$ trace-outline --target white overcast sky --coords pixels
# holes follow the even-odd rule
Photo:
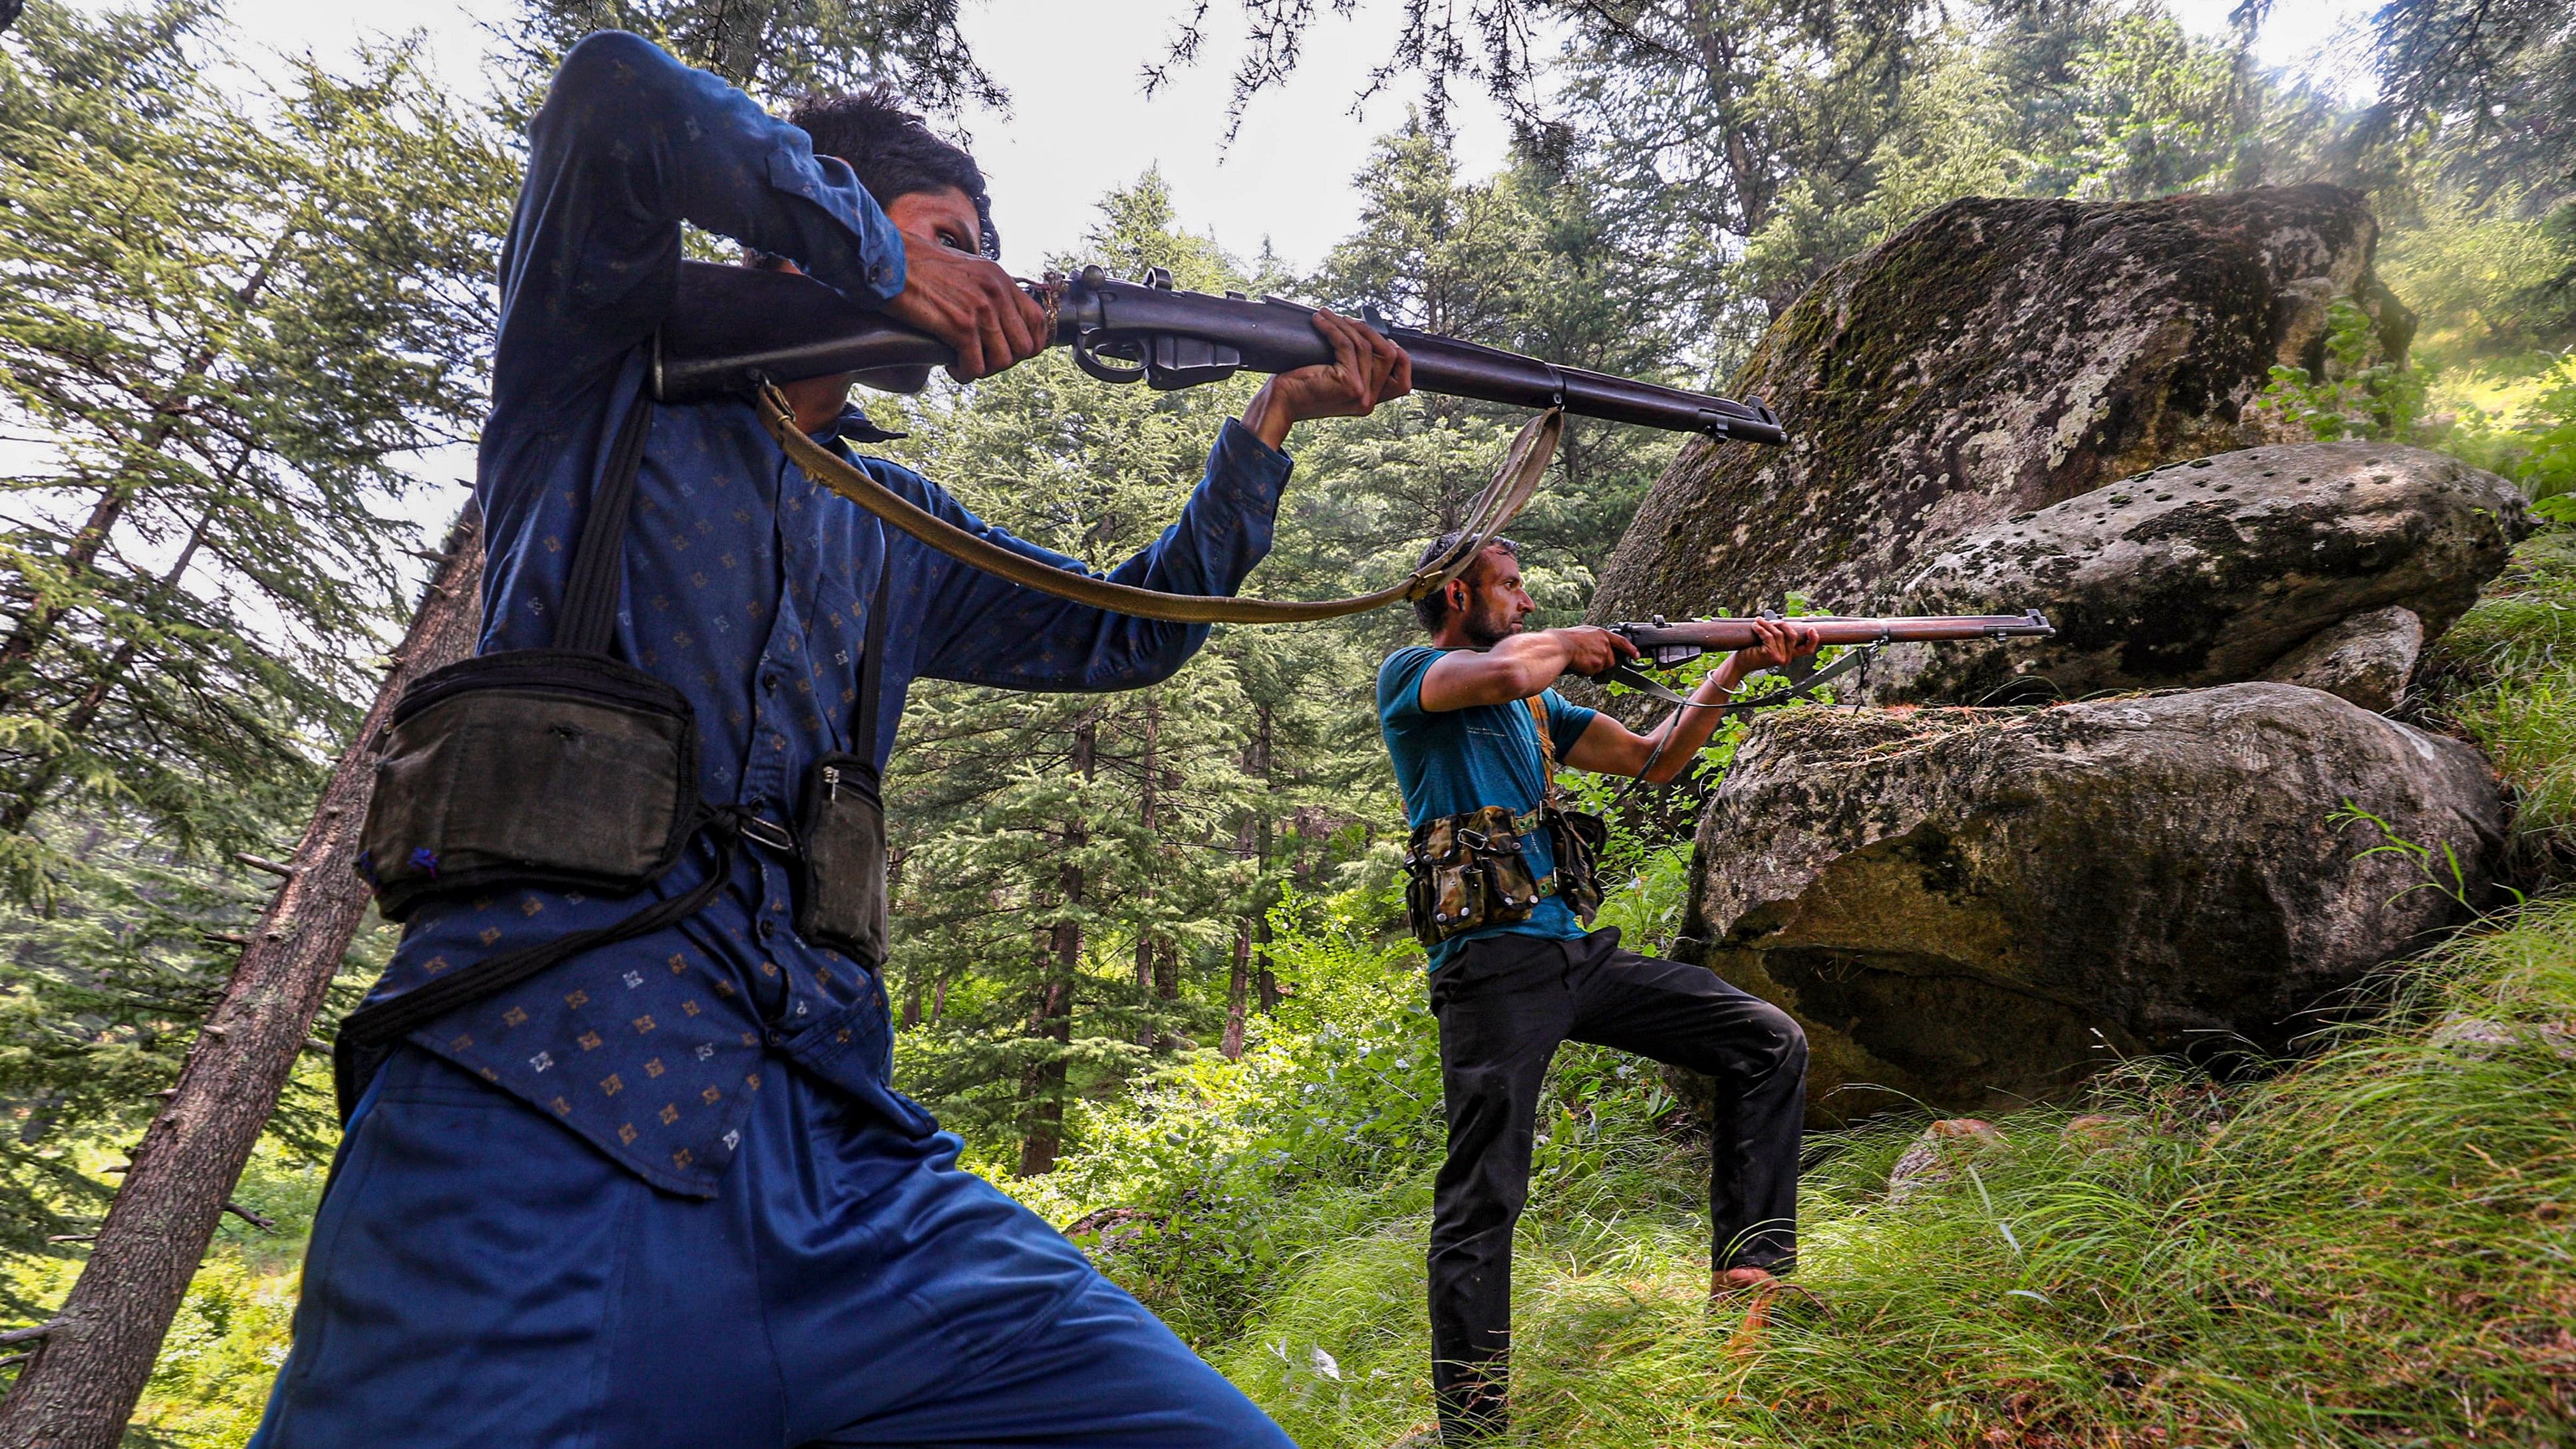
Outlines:
[[[1248,256],[1267,236],[1290,264],[1310,268],[1353,226],[1358,210],[1351,183],[1375,138],[1401,123],[1411,92],[1399,86],[1352,115],[1352,101],[1370,69],[1390,53],[1399,9],[1395,0],[1364,0],[1350,19],[1319,5],[1302,65],[1290,84],[1256,99],[1232,148],[1221,149],[1233,51],[1222,43],[1150,102],[1140,94],[1139,68],[1157,57],[1189,0],[966,0],[968,36],[981,63],[1013,94],[1012,116],[968,116],[975,151],[991,182],[1008,264],[1025,271],[1077,240],[1102,193],[1157,164],[1173,187],[1180,214],[1193,230],[1212,231],[1229,249]],[[452,84],[481,88],[487,34],[478,24],[510,15],[508,0],[232,0],[230,12],[245,41],[272,50],[344,57],[360,37],[426,30],[440,69]],[[2290,62],[2367,8],[2366,0],[2279,0],[2261,47],[2267,62]],[[1473,173],[1489,172],[1502,160],[1506,132],[1493,107],[1468,85],[1453,112],[1463,160]],[[2171,0],[2172,8],[2196,30],[2220,33],[2234,0]],[[1218,0],[1208,9],[1211,35],[1230,40],[1236,7]]]

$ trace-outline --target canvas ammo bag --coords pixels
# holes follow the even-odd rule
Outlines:
[[[1587,925],[1600,904],[1597,861],[1608,832],[1601,818],[1565,807],[1554,782],[1555,755],[1540,697],[1528,699],[1546,781],[1541,805],[1519,816],[1499,805],[1431,820],[1410,833],[1406,858],[1408,923],[1421,943],[1429,947],[1470,931],[1525,920],[1547,894],[1559,894]],[[1521,843],[1524,836],[1545,829],[1557,867],[1546,880],[1533,880]]]
[[[388,920],[404,921],[428,899],[505,886],[545,886],[615,897],[643,892],[669,872],[702,834],[717,853],[705,879],[685,894],[651,902],[623,919],[487,958],[355,1011],[344,1021],[334,1050],[339,1106],[345,1119],[376,1069],[411,1031],[579,953],[663,929],[700,911],[723,890],[746,835],[795,857],[799,934],[876,970],[885,955],[885,851],[880,789],[872,756],[835,751],[814,763],[792,836],[738,806],[711,807],[699,794],[699,738],[692,708],[678,689],[609,655],[623,577],[623,546],[653,407],[646,393],[625,416],[575,550],[552,646],[477,656],[422,676],[397,703],[378,747],[375,782],[356,863]],[[874,750],[890,572],[882,567],[864,642],[858,744]]]

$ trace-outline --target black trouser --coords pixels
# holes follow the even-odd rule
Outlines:
[[[1616,929],[1571,941],[1510,934],[1473,941],[1432,978],[1431,1001],[1439,1026],[1449,1153],[1437,1179],[1428,1274],[1435,1391],[1446,1437],[1463,1439],[1505,1427],[1510,1323],[1510,1255],[1515,1224],[1527,1199],[1535,1117],[1544,1073],[1561,1040],[1597,1043],[1704,1073],[1717,1081],[1717,1111],[1711,1130],[1713,1267],[1758,1266],[1781,1274],[1793,1265],[1797,1176],[1808,1044],[1789,1015],[1696,967],[1622,951]]]

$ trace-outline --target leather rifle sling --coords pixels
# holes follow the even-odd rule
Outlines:
[[[775,386],[764,386],[756,403],[765,424],[787,454],[808,476],[926,545],[981,570],[1052,596],[1130,616],[1182,623],[1292,623],[1341,617],[1429,594],[1464,572],[1528,501],[1553,457],[1564,427],[1561,410],[1552,409],[1529,421],[1515,438],[1494,478],[1472,506],[1465,539],[1452,555],[1416,570],[1401,582],[1368,594],[1324,601],[1282,601],[1184,595],[1126,585],[1049,565],[958,527],[909,501],[806,436],[795,424],[792,408]]]

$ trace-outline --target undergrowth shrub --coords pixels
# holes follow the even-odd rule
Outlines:
[[[2558,1444],[2576,1419],[2576,896],[2542,894],[2363,993],[2381,1009],[2312,1043],[2303,1061],[2267,1082],[2219,1084],[2181,1064],[2136,1060],[2095,1081],[2086,1101],[1997,1118],[2005,1143],[1897,1196],[1888,1176],[1922,1124],[1898,1119],[1812,1138],[1801,1188],[1801,1281],[1824,1306],[1791,1299],[1766,1327],[1707,1299],[1706,1149],[1645,1064],[1602,1050],[1560,1052],[1516,1253],[1515,1436],[1533,1446],[2346,1445]],[[1240,1064],[1189,1064],[1101,1129],[1100,1149],[1043,1184],[1063,1222],[1085,1213],[1096,1255],[1309,1446],[1383,1446],[1431,1418],[1422,1271],[1440,1137],[1436,1043],[1414,949],[1370,936],[1386,905],[1298,901],[1278,930],[1301,991]],[[2576,532],[2548,531],[2521,546],[2511,571],[2441,644],[2429,712],[2489,750],[2522,799],[2529,884],[2544,890],[2576,813],[2576,716]],[[1602,918],[1647,939],[1669,931],[1682,901],[1681,856],[1640,852]]]
[[[1044,1178],[1013,1181],[1012,1190],[1092,1248],[1104,1267],[1190,1342],[1204,1346],[1230,1337],[1327,1246],[1337,1260],[1344,1247],[1424,1215],[1445,1141],[1436,1024],[1429,1010],[1424,953],[1407,937],[1384,936],[1383,924],[1401,910],[1392,894],[1362,890],[1324,898],[1293,895],[1273,912],[1273,961],[1298,987],[1272,1017],[1254,1022],[1241,1061],[1202,1054],[1169,1068],[1121,1102],[1087,1109],[1081,1150]],[[1577,1046],[1559,1052],[1535,1154],[1534,1181],[1567,1185],[1620,1181],[1615,1195],[1668,1197],[1672,1180],[1659,1168],[1679,1106],[1651,1065],[1623,1054]],[[1666,940],[1680,917],[1684,870],[1678,851],[1636,855],[1624,886],[1607,893],[1601,924],[1618,924],[1650,949]]]

